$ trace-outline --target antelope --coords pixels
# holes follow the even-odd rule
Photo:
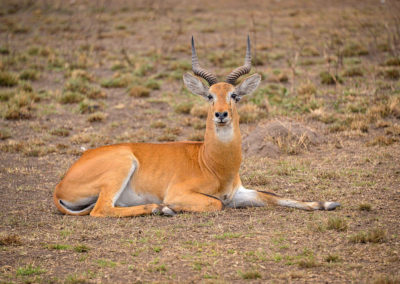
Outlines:
[[[54,203],[61,213],[72,215],[88,215],[99,217],[122,217],[155,214],[171,216],[179,212],[204,212],[219,211],[226,207],[237,208],[255,206],[277,205],[307,210],[333,210],[341,204],[334,202],[302,202],[281,197],[271,192],[248,189],[242,185],[239,173],[242,158],[238,111],[236,106],[242,97],[255,91],[261,80],[259,73],[247,77],[239,85],[235,85],[238,78],[250,72],[251,66],[250,38],[248,37],[244,65],[233,70],[226,78],[226,82],[218,82],[217,77],[200,66],[192,36],[192,70],[195,76],[188,73],[183,75],[184,84],[192,93],[201,96],[209,103],[204,142],[193,142],[189,141],[161,143],[128,143],[105,146],[86,151],[71,167],[54,191]],[[204,79],[210,86],[206,86],[197,76]]]

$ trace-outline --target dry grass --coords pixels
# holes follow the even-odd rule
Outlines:
[[[380,228],[375,228],[366,232],[364,231],[359,232],[355,234],[350,237],[350,241],[353,243],[381,243],[386,241],[387,239],[387,235],[386,231]]]
[[[307,1],[246,2],[245,13],[241,1],[221,2],[192,2],[181,5],[176,1],[57,1],[5,1],[1,5],[0,84],[0,240],[6,244],[0,246],[0,283],[98,283],[151,282],[174,283],[201,282],[220,283],[251,282],[356,282],[398,283],[399,252],[397,248],[399,235],[398,178],[400,127],[399,62],[396,26],[399,11],[394,1],[347,1],[329,2]],[[238,107],[242,122],[241,131],[245,138],[271,119],[297,121],[313,130],[322,139],[314,145],[304,136],[291,136],[270,142],[266,134],[256,139],[251,144],[271,155],[249,157],[244,150],[240,177],[244,186],[306,201],[340,201],[343,207],[333,212],[309,212],[279,207],[249,208],[236,210],[228,208],[220,212],[179,214],[172,218],[157,216],[118,219],[65,216],[59,214],[53,204],[52,195],[55,186],[68,169],[86,149],[114,143],[203,140],[207,104],[183,88],[182,75],[191,71],[190,35],[194,35],[201,66],[215,73],[221,81],[232,70],[243,63],[246,35],[250,32],[252,42],[253,72],[261,73],[263,79],[259,89],[239,102]],[[134,85],[148,88],[150,97],[131,98],[129,91]]]
[[[12,234],[10,235],[0,237],[0,245],[3,246],[19,246],[23,244],[22,240],[21,239],[18,235]]]
[[[149,97],[150,95],[150,89],[149,89],[146,87],[141,86],[137,85],[139,86],[133,86],[129,88],[129,95],[133,97],[143,98],[144,97]]]

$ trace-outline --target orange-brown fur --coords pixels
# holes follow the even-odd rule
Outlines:
[[[59,199],[73,202],[81,198],[99,195],[96,205],[90,214],[96,216],[123,216],[148,214],[159,205],[150,203],[137,211],[124,208],[116,212],[111,203],[112,198],[120,188],[122,181],[127,175],[132,164],[136,162],[138,166],[131,179],[132,187],[139,193],[149,193],[172,207],[175,211],[213,211],[222,209],[222,202],[201,194],[208,194],[222,199],[222,195],[231,194],[240,181],[238,174],[241,161],[241,141],[239,127],[239,117],[234,103],[228,102],[226,98],[227,91],[234,89],[232,85],[225,83],[219,83],[210,87],[210,91],[217,96],[217,100],[209,109],[205,138],[205,142],[178,142],[158,144],[144,143],[135,143],[106,146],[86,151],[82,156],[69,170],[62,181],[58,184],[54,193],[54,200],[57,207],[62,213],[71,214],[59,205]],[[212,119],[214,111],[223,111],[227,109],[234,128],[234,137],[231,142],[227,143],[220,142],[216,137],[215,126]],[[78,215],[89,214],[85,212]]]

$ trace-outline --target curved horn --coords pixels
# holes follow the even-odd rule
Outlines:
[[[191,41],[192,47],[192,69],[195,75],[199,76],[203,78],[208,82],[210,86],[218,82],[217,77],[213,74],[206,70],[200,67],[197,56],[194,44],[194,39],[192,35],[192,43]]]
[[[234,85],[235,85],[236,80],[241,76],[246,74],[250,72],[251,68],[251,52],[250,39],[248,35],[247,42],[247,46],[245,60],[244,65],[233,70],[227,77],[226,82],[231,84]]]

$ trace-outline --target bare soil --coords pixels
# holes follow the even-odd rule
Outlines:
[[[400,78],[399,23],[400,7],[396,1],[169,1],[2,1],[0,15],[0,283],[7,283],[157,283],[230,282],[277,283],[400,283],[400,144]],[[85,149],[121,142],[200,140],[204,132],[204,102],[183,89],[182,74],[190,69],[190,36],[195,35],[200,63],[222,78],[243,61],[246,34],[250,34],[253,45],[253,72],[262,73],[263,81],[257,92],[240,102],[244,155],[241,175],[245,187],[272,191],[289,198],[340,202],[342,206],[334,211],[309,212],[277,207],[254,208],[199,214],[184,213],[173,217],[151,216],[132,218],[113,218],[73,217],[60,214],[53,205],[52,192],[66,171]],[[139,94],[131,89],[142,85],[150,91]]]

